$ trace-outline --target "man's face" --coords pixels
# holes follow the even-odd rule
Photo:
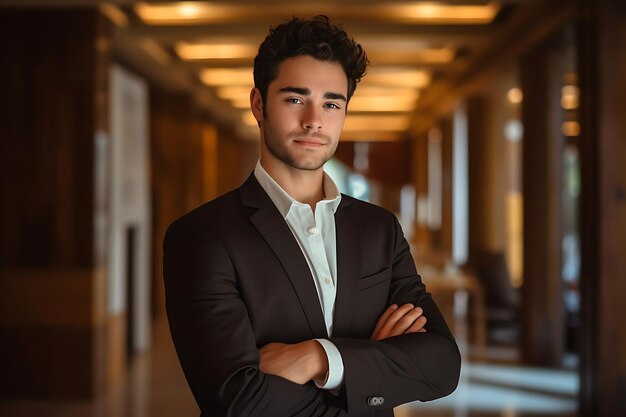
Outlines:
[[[266,169],[279,166],[301,170],[318,170],[332,157],[336,149],[346,116],[347,78],[342,68],[338,63],[318,60],[310,56],[304,55],[287,59],[280,64],[277,77],[268,87],[265,115],[263,115],[260,94],[256,88],[252,94],[253,113],[261,125],[262,137],[261,160]]]

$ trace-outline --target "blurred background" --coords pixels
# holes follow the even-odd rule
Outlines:
[[[396,416],[626,416],[626,180],[626,2],[622,0],[578,0],[338,1],[234,0],[159,2],[72,0],[2,0],[0,12],[0,416],[195,416],[199,414],[175,356],[165,318],[161,243],[167,226],[187,211],[240,185],[251,172],[259,153],[258,129],[247,106],[252,82],[252,60],[269,27],[289,18],[326,14],[339,23],[367,50],[372,66],[355,93],[336,157],[325,166],[343,192],[388,208],[400,218],[419,271],[459,340],[464,360],[460,386],[451,397],[428,403],[414,403],[396,408]]]

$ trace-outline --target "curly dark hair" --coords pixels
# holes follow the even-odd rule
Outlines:
[[[319,60],[330,61],[338,63],[342,66],[348,79],[348,91],[347,100],[349,101],[355,91],[357,84],[364,75],[369,61],[363,48],[340,27],[332,24],[327,16],[320,15],[308,20],[294,17],[290,20],[270,30],[269,34],[262,43],[254,60],[254,84],[260,91],[265,109],[268,86],[277,76],[280,63],[288,58],[303,55],[308,55]]]

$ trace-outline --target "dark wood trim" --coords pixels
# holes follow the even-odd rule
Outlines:
[[[582,290],[581,366],[580,415],[604,417],[626,415],[626,323],[623,319],[626,315],[626,280],[626,259],[623,254],[626,243],[626,173],[623,166],[626,159],[626,144],[623,136],[626,126],[626,5],[623,0],[579,0],[580,12],[578,22],[581,105],[580,109],[582,190],[581,198]]]
[[[432,126],[444,115],[450,113],[460,98],[469,96],[490,80],[493,75],[504,65],[509,64],[527,50],[549,36],[566,22],[574,19],[576,14],[576,3],[568,0],[556,0],[552,1],[537,1],[527,5],[514,15],[513,19],[505,26],[500,27],[496,26],[491,27],[491,35],[492,43],[479,54],[457,67],[447,76],[429,86],[419,100],[414,115],[412,128],[413,132],[419,132]]]

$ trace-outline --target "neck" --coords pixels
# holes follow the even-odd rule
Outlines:
[[[302,203],[309,204],[314,211],[316,204],[324,198],[323,179],[323,169],[311,170],[304,170],[298,169],[282,164],[267,164],[261,157],[261,164],[271,177],[294,199]]]

